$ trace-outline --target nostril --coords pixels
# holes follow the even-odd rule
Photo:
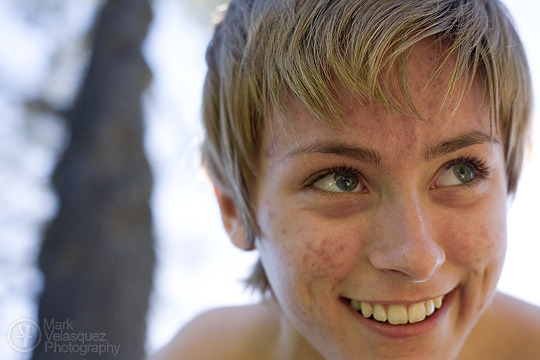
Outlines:
[[[427,239],[417,240],[424,244],[417,243],[415,248],[411,248],[410,244],[402,243],[380,247],[371,251],[368,257],[370,262],[375,269],[385,271],[389,273],[407,277],[411,281],[417,283],[421,283],[430,279],[433,275],[445,262],[445,252],[439,245],[432,241]]]

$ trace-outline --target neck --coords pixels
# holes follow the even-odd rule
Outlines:
[[[315,348],[298,332],[294,326],[286,317],[277,302],[274,300],[272,305],[280,316],[279,327],[279,335],[276,346],[276,359],[307,360],[325,360]]]

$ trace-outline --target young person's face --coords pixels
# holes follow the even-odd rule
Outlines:
[[[290,127],[278,125],[277,118],[272,119],[263,139],[260,181],[256,190],[257,200],[256,213],[262,236],[255,241],[271,286],[284,314],[300,335],[328,359],[450,359],[455,357],[472,326],[491,299],[502,267],[506,243],[506,182],[503,148],[496,130],[491,128],[487,108],[482,103],[482,90],[477,82],[465,95],[454,113],[454,101],[446,111],[441,111],[449,70],[445,70],[435,82],[425,87],[437,55],[428,43],[420,43],[413,50],[408,64],[409,84],[415,102],[427,122],[384,110],[375,104],[359,102],[346,92],[339,95],[348,105],[342,117],[343,123],[331,129],[321,124],[297,101],[290,101],[285,110]],[[444,296],[441,307],[432,311],[440,296]],[[379,321],[369,317],[371,307]],[[356,309],[362,306],[367,317]]]

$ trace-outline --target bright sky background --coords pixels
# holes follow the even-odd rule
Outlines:
[[[179,0],[155,0],[155,20],[143,51],[154,73],[154,80],[144,99],[147,120],[146,147],[155,177],[155,187],[152,201],[157,237],[158,267],[149,321],[148,349],[151,353],[168,341],[178,328],[199,312],[218,306],[241,304],[258,299],[244,291],[240,280],[247,275],[256,258],[256,253],[244,253],[232,246],[224,234],[212,192],[200,169],[197,150],[200,139],[200,97],[205,69],[204,52],[211,33],[209,13],[207,26],[202,25],[186,12]],[[70,1],[68,21],[61,24],[49,24],[50,34],[17,22],[9,0],[0,0],[0,49],[0,105],[0,159],[13,159],[0,165],[0,220],[0,353],[5,360],[26,359],[26,355],[13,352],[6,343],[5,330],[16,319],[37,317],[34,300],[38,293],[41,279],[35,267],[40,239],[39,225],[52,216],[55,206],[54,198],[48,186],[48,177],[54,164],[54,155],[61,150],[64,131],[53,119],[46,119],[32,125],[31,137],[13,103],[20,97],[45,92],[52,100],[67,97],[58,88],[72,89],[81,67],[66,65],[62,74],[48,74],[49,65],[44,59],[56,50],[48,39],[53,35],[62,38],[57,42],[77,48],[69,39],[76,39],[91,19],[92,0]],[[509,245],[506,262],[499,288],[520,298],[540,305],[540,287],[536,278],[540,273],[540,262],[535,258],[540,251],[540,188],[540,150],[536,149],[524,173],[518,194],[509,213]],[[508,5],[515,19],[528,53],[536,90],[536,103],[540,105],[540,40],[540,25],[537,19],[540,3],[527,0],[507,0]],[[47,77],[65,85],[46,89],[41,85]],[[534,138],[540,138],[538,126]]]

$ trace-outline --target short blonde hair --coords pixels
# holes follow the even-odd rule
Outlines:
[[[404,68],[410,50],[414,44],[429,37],[448,44],[441,53],[440,64],[447,64],[451,57],[455,59],[446,97],[447,101],[457,91],[459,82],[479,77],[484,87],[484,93],[495,129],[500,129],[504,145],[509,195],[516,190],[529,135],[532,94],[530,77],[524,49],[506,8],[498,0],[234,0],[229,5],[223,20],[217,26],[207,51],[208,70],[203,95],[203,115],[205,138],[202,148],[203,161],[213,181],[220,187],[230,191],[241,214],[248,242],[254,242],[258,233],[253,198],[257,180],[260,145],[268,114],[273,110],[281,108],[287,97],[295,96],[320,120],[330,125],[340,112],[340,105],[336,95],[336,84],[340,84],[360,98],[374,101],[391,110],[417,112],[409,92]],[[248,284],[263,291],[270,289],[264,272],[259,262]],[[390,80],[391,73],[397,76],[397,83]]]

